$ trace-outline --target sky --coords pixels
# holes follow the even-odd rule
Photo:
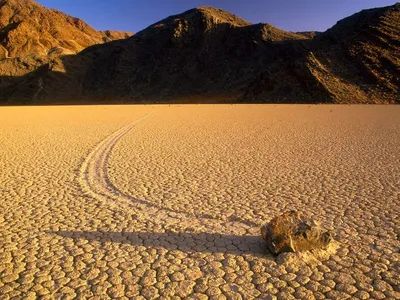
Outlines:
[[[172,15],[181,13],[189,9],[199,6],[212,6],[226,10],[252,23],[268,23],[284,30],[291,31],[324,31],[334,25],[338,20],[351,15],[363,9],[392,5],[397,1],[379,0],[35,0],[48,8],[55,8],[73,16],[82,19],[97,30],[114,30],[129,31],[135,33],[160,20]]]

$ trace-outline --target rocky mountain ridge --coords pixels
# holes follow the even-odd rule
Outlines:
[[[102,32],[97,31],[81,20],[68,15],[60,11],[52,9],[48,9],[30,0],[0,0],[0,58],[10,58],[33,55],[36,56],[48,56],[52,57],[64,54],[75,54],[92,45],[128,37],[133,35],[129,33],[108,31]]]
[[[211,7],[200,7],[167,18],[152,25],[131,37],[102,44],[93,44],[76,54],[59,54],[41,61],[24,61],[27,73],[9,74],[13,62],[4,58],[0,62],[0,72],[3,76],[0,82],[0,102],[7,103],[49,104],[54,103],[100,103],[207,102],[341,103],[400,103],[400,3],[388,7],[366,10],[342,20],[325,32],[287,32],[268,24],[252,24],[228,12]],[[64,18],[90,37],[101,39],[105,35],[110,39],[111,33],[86,34],[88,30],[83,24],[70,18]],[[17,49],[11,42],[9,48],[16,53]],[[113,37],[126,37],[117,34]]]

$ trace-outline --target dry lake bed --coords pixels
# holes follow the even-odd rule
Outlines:
[[[153,106],[71,106],[49,107],[0,107],[0,299],[105,299],[109,298],[126,299],[324,299],[400,299],[400,106],[281,105],[157,105]],[[260,237],[260,226],[282,212],[293,209],[305,212],[320,220],[324,228],[332,230],[336,241],[334,250],[322,253],[284,254],[277,257],[270,255]]]

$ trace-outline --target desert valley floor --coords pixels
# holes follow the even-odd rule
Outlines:
[[[344,299],[348,298],[400,299],[400,106],[289,105],[155,105],[151,106],[100,106],[0,107],[0,299],[71,299],[75,298],[162,299],[292,299]],[[320,220],[324,228],[332,230],[336,241],[334,249],[312,253],[270,255],[260,236],[260,226],[286,210],[301,210]]]

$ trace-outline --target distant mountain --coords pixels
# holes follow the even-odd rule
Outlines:
[[[228,12],[210,7],[199,7],[165,19],[126,39],[90,46],[77,54],[50,56],[48,60],[24,61],[27,74],[9,74],[3,68],[9,64],[16,64],[21,62],[6,62],[6,58],[0,61],[0,74],[6,75],[0,79],[0,101],[10,103],[75,103],[98,102],[116,103],[159,102],[214,102],[337,103],[400,103],[400,3],[389,7],[366,10],[340,21],[333,27],[325,32],[287,32],[266,24],[252,24]],[[66,22],[94,40],[115,37],[127,37],[123,35],[97,32],[79,22]],[[2,43],[10,54],[23,49],[37,49],[35,53],[42,51],[38,45],[32,42],[26,46],[17,39]],[[56,47],[65,48],[64,35],[57,36],[54,29],[45,29],[58,43]],[[65,15],[61,20],[76,20]],[[3,15],[4,4],[0,9]]]

